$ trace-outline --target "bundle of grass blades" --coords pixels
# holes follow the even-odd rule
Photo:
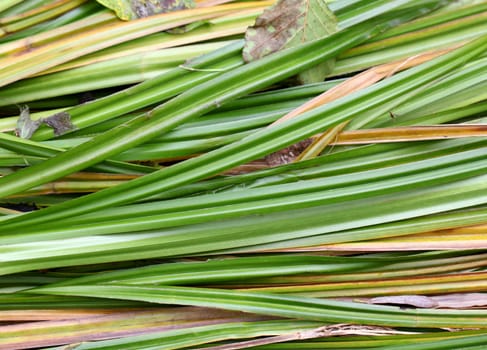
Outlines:
[[[486,344],[487,300],[487,0],[336,0],[218,1],[3,0],[0,11],[0,349],[357,349],[479,349]]]

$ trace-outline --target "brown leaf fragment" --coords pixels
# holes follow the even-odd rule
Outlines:
[[[301,12],[295,8],[299,8],[300,0],[289,0],[285,2],[281,0],[275,5],[265,10],[262,15],[257,18],[254,26],[248,28],[245,34],[245,46],[243,52],[243,57],[246,63],[263,57],[271,53],[276,52],[284,48],[288,38],[294,35],[296,30],[296,25],[302,17]]]
[[[133,12],[136,16],[138,18],[148,17],[158,13],[164,13],[174,11],[181,10],[194,7],[194,3],[192,1],[178,0],[131,0],[130,3]]]
[[[303,151],[312,143],[312,139],[306,139],[288,147],[278,151],[270,154],[265,157],[266,162],[271,166],[279,166],[279,165],[291,163],[296,160]]]
[[[410,306],[420,308],[437,308],[439,304],[435,300],[429,297],[420,295],[401,295],[399,296],[390,296],[378,297],[370,299],[369,303],[374,304],[391,304],[405,306]]]
[[[102,5],[114,11],[119,18],[123,20],[132,20],[151,16],[157,14],[181,10],[195,7],[195,3],[194,0],[96,0]]]
[[[337,138],[341,131],[345,128],[349,121],[345,121],[331,128],[319,136],[315,138],[310,138],[312,142],[296,159],[296,161],[300,161],[314,158],[320,155],[328,145],[330,145]]]
[[[252,61],[281,50],[299,45],[331,34],[337,31],[337,19],[327,6],[325,0],[279,0],[275,5],[265,10],[256,20],[254,26],[248,28],[245,34],[245,45],[243,51],[243,57],[246,62]],[[334,59],[327,61],[299,74],[298,79],[299,83],[309,83],[322,81],[334,66]]]
[[[42,122],[49,126],[49,127],[53,128],[55,136],[59,136],[62,135],[72,130],[75,130],[76,128],[71,121],[71,117],[69,113],[65,112],[60,112],[42,120]]]

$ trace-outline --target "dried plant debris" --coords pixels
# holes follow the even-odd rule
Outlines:
[[[271,166],[278,166],[284,164],[290,163],[296,160],[303,151],[312,143],[312,139],[310,138],[305,140],[304,140],[297,143],[281,150],[268,155],[265,158],[266,162]]]
[[[456,308],[460,309],[480,307],[484,308],[487,307],[487,293],[455,293],[451,294],[434,296],[430,297],[439,304],[437,305],[442,308]]]
[[[70,114],[66,112],[59,112],[47,118],[40,120],[45,124],[52,128],[57,137],[77,128],[72,124]]]
[[[325,0],[280,0],[273,6],[264,11],[262,15],[257,18],[254,26],[248,28],[245,34],[245,45],[243,51],[243,59],[248,62],[259,59],[269,54],[332,34],[337,31],[337,20],[333,13],[327,6]],[[303,84],[322,81],[334,66],[334,60],[329,60],[298,75],[298,81]]]
[[[431,298],[426,296],[420,295],[401,295],[399,296],[390,296],[378,297],[370,299],[370,303],[375,304],[388,304],[421,308],[438,308],[438,302]]]
[[[17,136],[26,139],[30,139],[37,129],[43,124],[47,125],[53,129],[56,136],[59,136],[76,129],[76,128],[72,122],[70,114],[66,112],[60,112],[53,115],[47,118],[43,118],[36,120],[32,120],[30,116],[29,106],[20,106],[20,116],[17,122],[16,130],[15,131]]]
[[[455,293],[451,294],[429,296],[417,295],[408,295],[390,296],[378,297],[365,300],[361,299],[362,302],[366,302],[372,304],[388,304],[413,307],[422,308],[454,308],[458,309],[479,308],[485,308],[487,305],[487,293]]]
[[[329,337],[344,336],[356,335],[363,336],[378,336],[398,334],[417,334],[417,332],[412,332],[402,331],[387,327],[361,325],[341,324],[334,324],[330,325],[324,326],[315,329],[305,330],[293,333],[255,339],[246,341],[215,346],[204,348],[208,350],[234,350],[266,345],[286,342]]]
[[[147,17],[156,14],[170,12],[195,7],[195,2],[192,0],[96,0],[102,5],[114,11],[119,18],[123,20],[130,20]]]

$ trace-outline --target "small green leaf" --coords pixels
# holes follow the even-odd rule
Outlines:
[[[15,132],[18,137],[26,139],[29,139],[33,134],[40,126],[43,122],[41,120],[37,120],[33,121],[30,116],[29,106],[20,106],[20,116],[18,120]]]
[[[279,0],[276,4],[266,10],[257,19],[254,26],[247,29],[245,36],[246,41],[243,51],[243,57],[245,61],[249,62],[263,57],[274,52],[288,48],[332,34],[338,30],[336,17],[327,6],[325,0]],[[312,83],[322,81],[334,67],[335,59],[331,59],[297,75],[300,83]]]
[[[170,12],[195,7],[194,0],[96,0],[102,5],[114,11],[119,18],[123,20],[130,20],[147,17],[156,14]]]
[[[114,11],[119,18],[123,20],[128,20],[132,19],[133,14],[131,8],[129,0],[97,0],[97,2],[98,2],[104,6]]]

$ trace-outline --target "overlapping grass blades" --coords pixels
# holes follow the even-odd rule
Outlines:
[[[485,344],[487,267],[486,251],[487,203],[485,100],[487,38],[484,26],[486,2],[394,0],[340,0],[331,3],[342,28],[337,34],[245,64],[240,57],[242,24],[262,10],[269,2],[243,2],[214,6],[221,1],[198,1],[198,9],[124,23],[97,5],[62,9],[64,2],[29,0],[19,5],[11,1],[0,10],[2,17],[20,18],[18,32],[3,36],[0,51],[5,87],[0,88],[0,96],[13,97],[16,86],[31,89],[34,83],[46,83],[46,90],[1,101],[1,116],[16,114],[11,103],[28,101],[34,118],[47,117],[55,111],[66,110],[78,129],[59,137],[43,125],[29,141],[14,136],[16,117],[0,118],[0,204],[0,244],[0,323],[0,348],[105,349],[179,349],[201,347],[217,350],[246,348],[269,349],[334,348],[367,349],[425,349],[478,348]],[[203,39],[216,49],[182,64],[179,55],[169,71],[128,88],[98,81],[84,87],[89,90],[110,85],[110,90],[93,90],[94,101],[80,104],[71,92],[82,91],[82,79],[69,90],[51,85],[57,78],[112,65],[114,59],[126,64],[132,59],[171,45],[195,44],[197,52]],[[369,83],[347,90],[359,78],[347,76],[314,85],[286,88],[293,75],[331,57],[337,57],[337,68],[331,75],[350,74],[385,61],[390,69]],[[274,166],[264,157],[309,137],[316,137],[338,125],[343,126],[308,159]],[[149,34],[140,27],[152,23],[175,25],[217,16],[208,23],[191,24],[186,34]],[[53,53],[81,33],[105,33],[111,40],[86,36],[85,47],[69,48],[65,58]],[[299,115],[297,107],[333,87],[338,95]],[[33,52],[20,52],[23,42],[18,38],[31,38]],[[34,23],[26,12],[34,10],[46,17]],[[25,205],[49,207],[24,214]],[[292,110],[296,117],[271,125]],[[49,5],[62,16],[50,19]],[[114,27],[126,34],[112,37]],[[400,306],[379,305],[387,300]],[[153,53],[162,58],[168,51]],[[42,52],[54,55],[39,58]]]
[[[380,103],[382,111],[394,107],[394,97],[413,91],[419,86],[440,76],[467,60],[469,55],[473,57],[484,50],[483,44],[487,39],[481,38],[476,41],[428,63],[396,76],[365,91],[307,113],[299,118],[255,134],[239,142],[204,156],[187,161],[137,180],[127,185],[127,190],[121,187],[94,195],[97,199],[86,197],[72,203],[76,211],[68,215],[67,207],[63,208],[62,216],[83,213],[82,202],[96,201],[98,207],[126,202],[215,174],[221,171],[266,154],[310,136],[319,131],[350,118]],[[121,128],[117,128],[56,158],[52,162],[48,161],[37,167],[32,167],[17,173],[13,184],[8,182],[8,177],[1,179],[3,197],[36,185],[40,181],[34,181],[30,173],[42,170],[44,175],[43,181],[48,181],[92,164],[101,158],[120,151],[150,138],[156,134],[172,128],[184,120],[213,109],[215,98],[222,102],[239,93],[236,87],[225,93],[219,90],[214,97],[208,93],[214,88],[228,88],[230,82],[238,79],[238,84],[245,92],[256,88],[259,84],[254,74],[247,87],[242,87],[242,77],[250,74],[250,69],[260,70],[263,65],[271,66],[281,62],[286,65],[290,64],[290,60],[282,61],[283,54],[277,54],[230,72],[177,97],[152,112],[150,121],[139,127],[137,121]],[[205,104],[199,104],[201,110],[191,108],[191,102],[185,104],[184,99],[193,100],[204,93]],[[186,104],[187,117],[180,108],[176,117],[171,121],[170,114],[171,107]],[[128,140],[131,132],[135,134],[135,140],[113,147],[116,137]],[[118,200],[113,198],[108,202],[109,192],[123,191],[123,199]],[[352,35],[353,41],[357,40],[357,33],[353,30],[340,32],[336,35]],[[188,180],[179,175],[188,168],[192,168]],[[164,179],[165,187],[152,185],[159,177]],[[273,82],[268,69],[265,75],[266,84]],[[238,160],[235,153],[244,148],[247,150]],[[290,77],[301,68],[294,67],[287,72]],[[133,197],[129,196],[128,188],[136,188]],[[177,178],[175,183],[169,183],[169,174]],[[85,156],[85,161],[81,162],[82,153],[90,153],[90,157]],[[327,122],[322,122],[320,116],[327,113]],[[307,44],[297,49],[305,51],[310,49]],[[196,172],[198,164],[205,167],[200,173]],[[164,116],[164,122],[158,122],[157,114]],[[226,157],[231,158],[223,166],[219,165]],[[277,73],[283,74],[284,66],[280,65]],[[211,169],[211,159],[219,159]],[[271,139],[272,143],[266,148],[264,142]],[[93,154],[94,147],[101,147],[97,153]],[[108,138],[112,147],[104,146]],[[251,152],[250,145],[255,145],[256,151]],[[370,96],[374,96],[376,103],[370,101]],[[150,189],[142,190],[142,186],[148,187],[150,183]],[[360,109],[359,100],[365,101]],[[392,100],[388,105],[382,100]],[[363,34],[363,28],[355,28]],[[332,51],[327,51],[326,55],[332,55]],[[76,159],[71,153],[77,153]],[[43,218],[48,218],[44,211]],[[340,50],[335,45],[334,50]],[[300,127],[305,129],[300,133]],[[104,197],[103,203],[99,198]]]

